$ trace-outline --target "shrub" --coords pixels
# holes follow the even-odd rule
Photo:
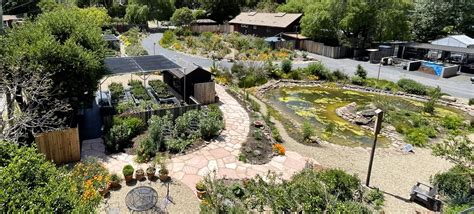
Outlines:
[[[456,204],[465,203],[469,201],[470,197],[473,197],[470,192],[471,190],[471,175],[468,170],[466,170],[458,166],[456,166],[447,171],[447,172],[435,174],[431,179],[431,183],[438,188],[439,193],[447,197],[452,203]]]
[[[348,202],[339,202],[335,203],[335,205],[329,207],[327,214],[328,213],[348,213],[369,214],[373,213],[369,208],[358,202],[350,201],[346,201]]]
[[[292,70],[289,74],[288,72],[287,78],[293,79],[294,80],[298,80],[302,79],[302,72],[301,68],[296,69]]]
[[[259,112],[260,110],[260,104],[256,101],[252,99],[250,99],[250,103],[251,109],[255,112]]]
[[[329,170],[324,170],[318,174],[319,179],[326,184],[327,191],[333,195],[337,195],[340,200],[347,201],[353,199],[353,194],[357,191],[360,184],[360,180],[354,175],[350,175],[342,170],[338,169],[327,169]]]
[[[154,142],[149,138],[145,138],[140,141],[137,149],[137,162],[138,162],[142,163],[147,161],[151,159],[150,158],[154,156],[158,150],[160,144],[156,142]]]
[[[430,97],[429,101],[424,104],[424,109],[423,107],[424,112],[426,112],[430,114],[434,114],[435,110],[435,105],[437,101],[441,96],[441,89],[438,87],[431,91],[430,92]]]
[[[319,63],[311,63],[307,68],[306,66],[305,72],[306,74],[318,76],[320,80],[327,80],[331,81],[335,79],[333,76],[333,75],[330,70],[325,67],[322,63],[318,62]]]
[[[132,102],[134,101],[128,101],[124,102],[119,102],[116,107],[116,110],[118,114],[120,114],[124,113],[128,111],[130,111],[135,107],[136,107],[134,103]]]
[[[124,176],[129,176],[133,175],[134,171],[134,170],[133,166],[129,165],[126,165],[124,166],[122,171]]]
[[[333,77],[334,75],[335,80],[340,81],[345,81],[349,80],[349,76],[345,73],[341,71],[338,69],[333,72]]]
[[[363,79],[366,79],[367,77],[367,71],[359,64],[358,66],[357,64],[357,68],[355,74],[355,75]]]
[[[286,59],[288,60],[283,60],[281,63],[281,69],[284,73],[288,73],[291,72],[292,68],[292,64],[291,60]]]
[[[119,97],[124,95],[124,89],[122,84],[121,83],[117,83],[113,82],[108,87],[110,91],[111,95],[111,98],[113,102],[114,102],[118,101]]]
[[[200,132],[203,138],[207,140],[215,136],[219,133],[220,130],[224,128],[224,124],[223,117],[221,110],[216,106],[218,105],[209,105],[209,111],[207,115],[201,118],[199,125]]]
[[[261,130],[260,129],[256,129],[253,134],[253,137],[257,140],[259,141],[263,139],[263,135]]]
[[[202,181],[199,181],[198,184],[197,182],[195,186],[196,190],[201,191],[206,191],[207,187],[206,189],[206,183],[205,185],[204,181],[200,180]]]
[[[427,93],[427,87],[413,80],[409,79],[400,79],[397,83],[398,86],[404,91],[411,94],[424,95],[428,94]]]
[[[415,146],[424,147],[428,142],[428,135],[422,132],[418,131],[418,129],[411,129],[407,135],[406,134],[406,139],[408,143],[412,144]]]
[[[190,145],[193,141],[185,139],[179,138],[174,138],[167,140],[165,143],[170,152],[176,153],[180,153],[184,151],[186,148],[186,147]]]
[[[82,183],[76,183],[77,180],[63,168],[57,168],[52,162],[45,159],[44,155],[38,152],[35,148],[26,146],[19,146],[13,143],[0,141],[0,205],[3,213],[83,213],[93,213],[100,202],[100,197],[97,195],[91,195],[88,197],[83,197],[84,189],[77,189],[78,185],[82,187]]]
[[[162,38],[159,42],[162,47],[167,48],[168,48],[176,42],[176,37],[173,31],[169,30],[168,30],[166,31],[165,31]]]
[[[369,191],[364,197],[364,201],[375,206],[376,209],[378,209],[383,206],[385,198],[384,200],[384,197],[383,192],[378,189],[379,188],[375,188],[370,190]]]
[[[141,44],[135,44],[125,47],[125,53],[129,56],[141,56],[148,55],[148,53],[143,47]]]
[[[441,123],[443,127],[449,129],[453,130],[458,129],[463,126],[463,119],[455,115],[448,115],[444,116]]]
[[[304,121],[302,125],[301,132],[303,139],[306,140],[313,136],[314,134],[314,128],[310,122],[306,120],[307,121]]]
[[[130,130],[126,127],[123,125],[114,125],[109,131],[106,137],[105,141],[105,145],[106,149],[110,152],[117,152],[124,148],[128,146],[130,142],[129,143]]]
[[[332,135],[336,130],[336,125],[335,123],[331,121],[331,122],[328,123],[325,128],[325,132],[329,134],[330,135]]]
[[[280,142],[282,142],[282,138],[277,128],[273,126],[271,128],[272,137],[273,137],[275,141]]]
[[[355,76],[351,78],[351,83],[355,85],[364,86],[366,83],[365,79],[362,78],[358,76]]]
[[[470,105],[474,105],[474,98],[470,98],[468,104]]]
[[[186,139],[196,139],[201,137],[199,127],[199,123],[202,117],[200,112],[196,110],[192,110],[185,113],[181,116],[179,117],[175,120],[175,124],[173,132],[173,137],[176,137]]]
[[[274,144],[272,147],[273,152],[274,152],[279,155],[285,155],[286,150],[284,146],[282,144],[276,143],[278,144]]]
[[[129,84],[131,87],[131,91],[133,95],[136,99],[149,100],[151,100],[151,98],[148,93],[144,86],[142,84],[139,80],[132,80],[134,81],[130,81]]]
[[[172,93],[169,91],[167,86],[163,81],[159,80],[152,80],[148,81],[149,86],[154,90],[158,98],[167,98],[172,96]]]

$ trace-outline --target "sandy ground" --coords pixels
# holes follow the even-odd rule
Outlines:
[[[132,213],[127,207],[125,203],[125,198],[128,192],[132,189],[139,186],[149,186],[155,189],[158,194],[157,207],[164,207],[164,202],[167,190],[167,186],[159,181],[152,181],[146,180],[144,181],[134,181],[129,184],[121,183],[122,187],[117,190],[111,190],[109,196],[105,200],[100,209],[100,213],[108,213],[114,211],[120,211],[117,213]],[[166,206],[166,211],[169,213],[180,213],[184,214],[191,213],[199,213],[199,201],[192,190],[182,183],[178,181],[173,181],[170,185],[170,195],[172,199],[173,203]]]
[[[124,75],[109,76],[102,79],[101,79],[100,83],[101,82],[102,91],[108,90],[108,86],[113,82],[122,83],[125,88],[130,80],[138,80],[143,81],[143,75],[135,74],[122,74]],[[146,78],[147,81],[157,79],[162,80],[162,76],[157,73],[155,74],[147,75]]]
[[[417,211],[424,213],[430,212],[427,209],[415,203],[409,202],[410,192],[412,187],[417,181],[429,184],[429,178],[436,173],[447,170],[453,166],[451,163],[441,158],[433,156],[430,149],[415,148],[415,152],[406,154],[391,148],[376,149],[371,177],[370,186],[380,188],[385,194],[385,202],[383,210],[387,213],[414,213]],[[288,135],[279,121],[274,121],[276,126],[279,130],[287,150],[294,151],[306,157],[312,158],[325,167],[343,169],[349,173],[358,175],[364,185],[365,183],[367,174],[370,155],[370,149],[359,147],[354,148],[332,144],[323,145],[319,147],[308,146],[297,142]],[[257,100],[260,104],[262,113],[266,115],[266,107],[262,102]]]

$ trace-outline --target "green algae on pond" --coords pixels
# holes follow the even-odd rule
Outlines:
[[[338,89],[340,88],[304,87],[293,87],[289,88],[283,88],[271,91],[268,95],[269,101],[292,118],[299,122],[309,120],[315,128],[315,133],[319,136],[333,143],[351,146],[370,146],[373,142],[373,135],[371,131],[360,127],[349,122],[338,116],[335,112],[337,108],[342,107],[352,102],[362,105],[369,104],[375,95],[360,92]],[[390,143],[388,139],[380,137],[378,141],[378,146],[386,146]],[[324,131],[331,122],[335,128],[332,134]]]
[[[406,125],[411,124],[411,129],[416,132],[427,131],[434,131],[434,134],[442,136],[447,131],[440,128],[443,118],[448,115],[463,117],[464,114],[458,110],[449,107],[441,106],[435,106],[436,115],[430,115],[422,112],[423,102],[397,97],[381,95],[344,89],[336,87],[288,87],[272,90],[266,95],[272,106],[275,107],[293,119],[300,123],[308,119],[313,125],[318,136],[332,143],[353,146],[372,146],[373,136],[372,131],[362,128],[343,119],[336,114],[336,109],[344,106],[350,103],[355,102],[360,107],[364,106],[371,103],[381,107],[385,112],[384,124],[399,125]],[[379,137],[378,146],[386,146],[390,144],[390,140],[384,137]],[[422,121],[424,125],[417,125]]]

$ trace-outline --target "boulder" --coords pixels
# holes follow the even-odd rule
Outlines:
[[[450,102],[455,102],[458,100],[454,97],[445,95],[443,95],[441,96],[441,100],[442,100]]]
[[[371,118],[367,118],[362,116],[358,116],[354,121],[357,125],[366,125],[370,123],[372,119]]]
[[[375,110],[373,109],[367,109],[369,110],[364,110],[360,112],[360,116],[361,114],[362,116],[370,118],[376,115]]]

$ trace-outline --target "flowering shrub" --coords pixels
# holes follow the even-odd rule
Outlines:
[[[75,165],[71,172],[71,178],[74,179],[77,185],[77,189],[82,195],[82,200],[86,202],[99,203],[100,201],[100,195],[98,192],[98,188],[107,188],[110,180],[109,174],[106,168],[100,163],[95,159],[88,159],[83,162]]]
[[[286,150],[282,144],[276,143],[278,144],[274,144],[272,147],[273,151],[279,155],[285,155]]]

